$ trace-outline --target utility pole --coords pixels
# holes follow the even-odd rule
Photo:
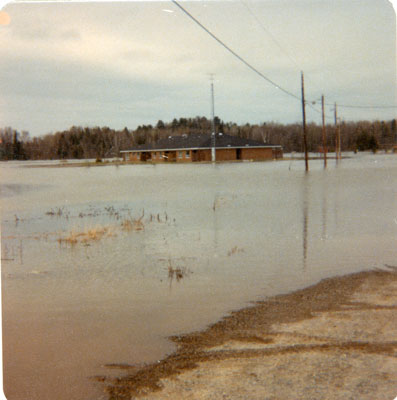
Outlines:
[[[324,100],[324,96],[323,94],[321,98],[322,106],[322,135],[323,147],[324,167],[325,169],[327,166],[327,141],[326,137],[325,120]]]
[[[216,131],[215,122],[214,101],[214,89],[213,78],[214,74],[210,74],[211,86],[211,100],[212,108],[211,106],[212,116],[212,124],[211,145],[211,158],[212,162],[216,162],[216,134],[215,129]]]
[[[340,158],[340,135],[338,122],[337,111],[337,105],[335,101],[334,106],[334,114],[335,132],[335,152],[336,160],[338,161]]]
[[[337,131],[338,139],[338,160],[341,160],[341,133],[340,124],[338,123]]]
[[[308,157],[307,142],[306,121],[305,105],[304,84],[304,75],[302,70],[301,73],[301,83],[302,101],[302,105],[303,125],[303,139],[305,158],[305,170],[307,171],[309,170]]]

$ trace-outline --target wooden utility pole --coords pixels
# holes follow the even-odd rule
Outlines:
[[[337,127],[338,143],[338,160],[342,159],[341,158],[341,142],[340,129],[340,125],[339,122]]]
[[[305,105],[304,86],[304,75],[302,70],[301,73],[301,83],[302,101],[302,105],[303,125],[303,139],[305,158],[305,170],[307,171],[309,170],[308,157],[307,142],[306,121]]]
[[[335,152],[336,160],[338,161],[340,158],[340,136],[339,127],[337,119],[338,119],[337,114],[337,106],[335,102],[334,104],[334,113],[335,131]]]
[[[324,96],[323,94],[321,98],[322,106],[322,135],[323,147],[324,167],[325,169],[327,166],[327,141],[326,137],[325,120],[324,100]]]

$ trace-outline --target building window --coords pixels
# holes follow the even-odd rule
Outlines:
[[[185,158],[190,158],[190,152],[191,151],[187,150],[185,152]]]
[[[178,151],[178,158],[180,158],[181,160],[183,153],[182,151]]]

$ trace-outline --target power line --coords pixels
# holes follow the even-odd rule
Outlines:
[[[267,77],[238,54],[228,46],[220,39],[201,23],[191,14],[175,0],[170,0],[179,8],[191,19],[201,28],[215,40],[223,47],[235,57],[243,63],[254,72],[269,83],[286,94],[294,98],[299,101],[301,101],[301,98],[293,93],[285,89]],[[380,108],[378,109],[387,108],[397,108],[397,106],[370,106],[348,105],[338,104],[339,107],[348,108]],[[321,114],[322,112],[314,107],[315,102],[305,101],[305,105],[306,104],[317,113]],[[272,35],[268,32],[272,37],[275,42],[278,43]],[[329,106],[334,104],[327,103],[325,104]],[[326,116],[327,119],[331,117]],[[281,48],[280,44],[277,45]],[[245,3],[241,0],[244,5]],[[245,6],[249,9],[247,5]]]
[[[276,38],[270,31],[268,28],[266,28],[262,22],[252,10],[244,0],[240,0],[241,4],[243,4],[249,13],[252,17],[258,24],[265,33],[268,34],[273,41],[277,46],[289,59],[299,70],[303,70],[298,64],[296,60],[291,56]],[[392,106],[388,105],[384,106],[362,105],[364,106],[356,105],[348,105],[338,104],[339,107],[350,108],[359,108],[368,109],[373,108],[378,109],[397,108],[397,106]],[[334,104],[324,103],[329,106]],[[312,107],[314,111],[321,112],[317,110]],[[314,104],[314,102],[311,103]],[[307,76],[306,79],[307,81]]]
[[[249,68],[272,85],[286,94],[294,98],[299,101],[301,101],[300,97],[287,90],[283,88],[279,85],[268,78],[254,67],[250,64],[222,41],[207,28],[201,23],[191,14],[175,0],[170,0],[178,7],[190,18],[206,32],[214,39],[234,56],[242,62]],[[316,112],[321,114],[321,111],[316,109],[309,101],[304,102],[312,109]]]
[[[303,68],[301,68],[295,58],[292,57],[283,46],[270,31],[268,28],[266,28],[262,22],[247,4],[244,0],[240,0],[240,1],[246,8],[249,13],[255,20],[265,33],[268,34],[273,41],[277,46],[289,59],[295,66],[299,71],[303,71]],[[307,103],[312,109],[321,114],[321,111],[318,110],[313,107],[308,103]],[[321,89],[316,85],[314,85],[318,90],[321,94]],[[307,82],[307,73],[305,79]],[[310,77],[309,76],[309,81],[312,81]],[[313,101],[312,104],[314,104]]]
[[[286,94],[300,101],[302,100],[297,96],[291,92],[283,88],[279,85],[264,75],[228,46],[203,25],[193,16],[175,0],[170,0],[178,7],[190,18],[205,31],[214,39],[235,57],[245,64],[249,68],[272,85]]]
[[[380,109],[397,108],[397,105],[354,105],[338,104],[338,107],[351,108],[373,109]],[[326,103],[326,105],[332,105],[334,104]]]
[[[284,53],[297,68],[298,70],[302,70],[301,69],[295,59],[291,57],[291,56],[285,49],[272,33],[269,31],[255,14],[244,0],[240,0],[240,1],[245,7],[249,13],[255,20],[265,33],[267,33],[280,50]]]
[[[255,14],[244,0],[240,0],[240,1],[246,8],[249,13],[255,20],[265,33],[267,33],[280,50],[284,53],[295,66],[298,70],[302,71],[295,59],[290,56],[290,55],[276,38],[264,25]],[[305,105],[306,104],[316,112],[321,114],[321,111],[317,110],[310,102],[305,101]]]

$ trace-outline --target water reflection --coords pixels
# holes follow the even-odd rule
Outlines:
[[[331,184],[332,185],[333,197],[333,207],[334,225],[334,229],[337,230],[339,225],[339,213],[341,212],[340,193],[339,184],[335,183]]]
[[[322,230],[322,240],[326,240],[327,236],[327,209],[328,185],[326,181],[326,171],[324,171],[324,179],[322,179]]]
[[[302,183],[302,207],[303,219],[302,217],[303,225],[302,241],[303,251],[303,260],[302,264],[303,266],[303,270],[306,271],[307,265],[308,241],[308,236],[309,214],[309,200],[310,202],[309,193],[310,177],[308,173],[303,176]]]
[[[213,209],[213,253],[213,257],[217,257],[218,250],[219,232],[219,224],[218,219],[219,209],[221,205],[220,197],[218,193],[215,193],[214,197],[214,201],[212,209]]]

